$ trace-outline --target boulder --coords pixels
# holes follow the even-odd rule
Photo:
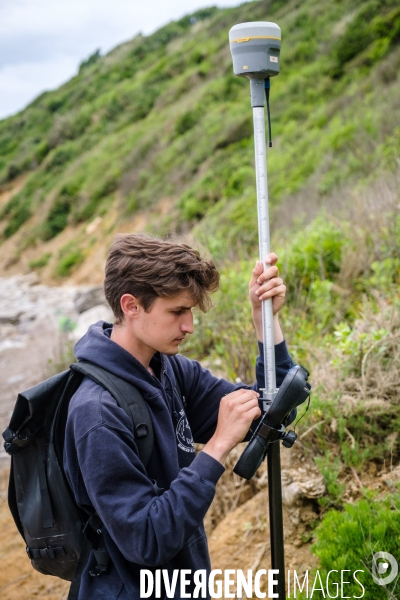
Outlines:
[[[88,288],[84,288],[76,292],[74,299],[74,305],[75,309],[79,314],[99,305],[103,305],[108,306],[104,293],[103,286],[93,286]]]
[[[19,323],[21,317],[23,313],[21,310],[15,309],[16,310],[8,309],[10,310],[6,310],[0,312],[0,324],[11,324],[15,325],[15,324]]]
[[[78,341],[87,331],[90,325],[97,322],[97,321],[102,320],[112,323],[114,319],[113,314],[110,308],[106,306],[102,305],[97,305],[84,312],[80,314],[77,320],[77,325],[75,329],[71,332],[71,336],[74,341]]]

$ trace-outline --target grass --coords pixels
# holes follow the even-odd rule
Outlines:
[[[365,494],[365,497],[355,504],[346,506],[344,512],[330,511],[316,530],[316,542],[313,549],[320,561],[322,579],[326,581],[327,571],[349,569],[351,573],[359,569],[358,580],[365,589],[364,594],[358,582],[352,580],[346,587],[346,594],[358,596],[362,593],[366,596],[384,600],[395,597],[398,580],[385,585],[377,585],[372,577],[373,569],[373,557],[376,552],[381,552],[380,547],[397,558],[399,551],[399,538],[397,534],[400,515],[400,500],[399,491],[398,490],[377,503],[373,494]]]
[[[59,259],[55,267],[54,271],[55,277],[62,278],[68,275],[77,267],[84,261],[84,253],[81,248],[76,246],[75,242],[71,242],[66,245],[60,250],[59,255]]]
[[[52,253],[48,252],[46,253],[45,253],[40,257],[29,262],[29,267],[32,269],[40,269],[46,266],[48,263],[52,255]]]

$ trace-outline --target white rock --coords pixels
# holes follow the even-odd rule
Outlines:
[[[108,306],[107,302],[105,298],[104,291],[102,286],[94,286],[87,288],[78,290],[74,298],[74,308],[78,313],[82,313],[101,304]]]
[[[77,320],[77,326],[70,335],[74,341],[78,341],[87,331],[90,325],[95,323],[100,320],[103,320],[112,323],[114,319],[113,314],[110,308],[104,305],[99,305],[93,307],[86,311],[80,314]]]
[[[282,487],[282,501],[285,506],[292,506],[296,504],[297,500],[302,497],[302,490],[297,482],[293,482],[288,485]]]

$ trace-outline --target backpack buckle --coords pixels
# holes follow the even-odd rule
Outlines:
[[[93,569],[88,572],[91,577],[97,577],[102,575],[108,572],[110,562],[110,558],[108,552],[105,548],[99,548],[97,549],[93,548],[93,553],[95,557],[96,561],[96,565]]]
[[[142,438],[148,435],[148,428],[147,424],[143,423],[139,423],[139,424],[135,426],[135,436],[138,438]]]
[[[19,435],[13,431],[8,427],[2,434],[5,441],[3,445],[6,452],[10,455],[16,454],[19,450],[27,445],[31,441],[29,437]]]
[[[108,569],[108,567],[101,566],[97,564],[93,569],[89,571],[89,575],[92,577],[98,577],[102,575],[107,573]]]

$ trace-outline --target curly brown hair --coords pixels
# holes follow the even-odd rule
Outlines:
[[[114,314],[116,324],[122,323],[124,317],[120,302],[121,297],[125,294],[133,294],[148,313],[156,297],[171,298],[185,291],[189,292],[201,310],[205,312],[211,307],[211,301],[208,295],[218,289],[219,283],[219,274],[212,260],[207,257],[202,257],[199,252],[182,241],[175,239],[164,239],[144,234],[118,234],[110,247],[106,263],[105,272],[104,289],[106,298]]]

